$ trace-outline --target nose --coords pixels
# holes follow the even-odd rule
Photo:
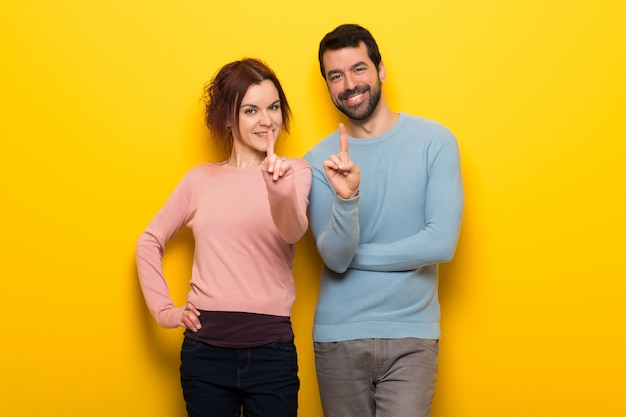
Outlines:
[[[345,90],[351,90],[355,88],[358,84],[358,82],[354,76],[350,73],[349,73],[344,76],[344,84]]]
[[[263,126],[272,126],[273,122],[273,120],[271,116],[268,111],[261,111],[260,114],[259,124]]]

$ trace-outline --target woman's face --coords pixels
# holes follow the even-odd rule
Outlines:
[[[251,85],[244,96],[239,111],[239,130],[233,129],[234,145],[238,153],[248,152],[255,153],[265,153],[267,148],[267,135],[270,130],[273,131],[273,137],[276,138],[280,131],[283,121],[278,91],[272,81],[268,80],[264,80],[260,83]]]

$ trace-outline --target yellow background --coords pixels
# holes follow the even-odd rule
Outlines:
[[[385,88],[392,108],[438,120],[453,130],[460,142],[467,206],[455,260],[441,267],[442,338],[439,379],[432,417],[612,417],[626,414],[623,392],[626,372],[625,285],[624,243],[626,124],[626,3],[621,0],[434,1],[278,2],[247,1],[15,0],[0,4],[0,228],[1,308],[0,416],[128,416],[179,417],[184,415],[177,370],[181,331],[156,327],[143,302],[135,273],[134,250],[136,239],[188,168],[221,157],[202,125],[201,88],[220,65],[247,55],[264,59],[278,72],[295,114],[293,135],[278,145],[279,153],[299,157],[342,120],[331,104],[318,70],[317,47],[320,38],[339,23],[356,22],[370,28],[379,42],[389,75]],[[302,417],[321,417],[310,338],[320,262],[309,235],[299,244],[296,261],[297,300],[293,318],[299,351],[302,384],[300,406]],[[173,296],[182,303],[191,259],[191,234],[183,232],[169,244],[165,261]]]

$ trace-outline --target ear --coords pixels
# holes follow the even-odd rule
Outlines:
[[[381,82],[385,82],[386,78],[386,71],[383,60],[381,61],[379,65],[378,72],[379,78]]]

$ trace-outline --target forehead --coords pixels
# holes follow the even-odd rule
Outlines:
[[[323,57],[324,69],[327,74],[331,71],[345,71],[354,65],[361,62],[372,65],[373,64],[368,55],[367,48],[364,42],[361,42],[358,47],[347,47],[335,50],[329,50],[325,51]]]
[[[257,106],[268,103],[272,103],[279,98],[278,90],[272,81],[267,79],[257,84],[251,84],[248,88],[243,98],[241,105],[257,105]]]

